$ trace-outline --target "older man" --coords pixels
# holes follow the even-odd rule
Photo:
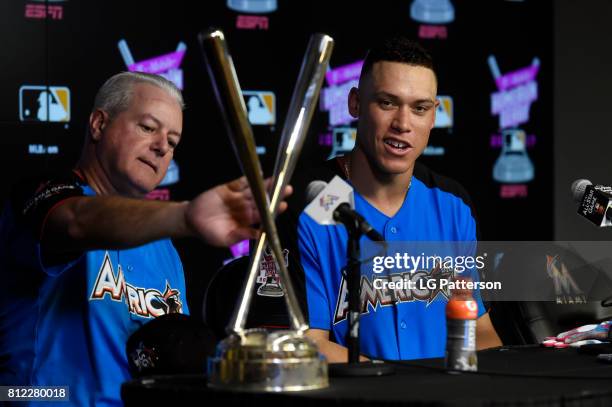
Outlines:
[[[150,319],[165,314],[187,312],[184,276],[180,260],[170,240],[175,237],[196,236],[214,245],[228,245],[239,240],[256,236],[257,231],[251,227],[258,219],[249,188],[244,178],[208,190],[189,202],[169,202],[149,201],[141,199],[162,180],[182,136],[182,95],[173,84],[162,77],[140,73],[121,73],[110,78],[99,90],[89,121],[88,132],[80,160],[72,172],[17,188],[4,212],[0,229],[0,277],[0,382],[4,385],[69,386],[71,404],[80,405],[120,405],[120,384],[129,378],[125,347],[128,336]]]

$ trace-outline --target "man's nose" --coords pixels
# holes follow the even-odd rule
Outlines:
[[[392,122],[392,128],[396,131],[400,133],[407,132],[411,130],[410,114],[410,110],[409,106],[401,106],[396,112]]]
[[[155,140],[152,145],[152,150],[156,152],[158,155],[163,156],[170,150],[170,146],[168,142],[168,139],[166,135],[162,133],[158,133],[156,136]]]

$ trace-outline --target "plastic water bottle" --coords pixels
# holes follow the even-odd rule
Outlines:
[[[472,295],[472,291],[467,289],[457,289],[452,291],[452,295],[446,307],[447,329],[447,337],[445,361],[445,365],[448,370],[455,371],[477,371],[476,336],[476,321],[478,314],[478,309],[477,304]]]

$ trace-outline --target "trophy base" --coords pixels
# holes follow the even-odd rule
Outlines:
[[[284,293],[282,289],[279,285],[266,284],[258,288],[257,293],[258,295],[272,297],[281,297],[285,294]]]
[[[258,392],[294,392],[320,389],[328,387],[327,362],[325,358],[318,354],[317,348],[311,340],[293,331],[277,331],[269,333],[261,329],[252,329],[244,332],[242,336],[232,335],[219,343],[216,356],[209,359],[208,367],[209,387],[235,391]]]
[[[382,376],[394,374],[396,373],[394,366],[383,363],[362,362],[360,363],[335,363],[329,365],[329,375],[333,377],[361,377]]]

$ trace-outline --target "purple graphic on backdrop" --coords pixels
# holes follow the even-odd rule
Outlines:
[[[364,61],[360,60],[351,64],[346,65],[333,69],[328,70],[326,74],[326,81],[330,86],[334,86],[342,84],[347,81],[359,78],[362,67]]]
[[[355,120],[349,113],[347,107],[347,100],[351,87],[357,87],[363,61],[361,60],[353,63],[329,70],[326,74],[326,80],[329,86],[321,90],[320,105],[321,110],[329,112],[329,126],[347,125]]]
[[[495,79],[497,86],[499,90],[506,90],[535,80],[535,76],[536,77],[539,70],[539,63],[537,59],[532,62],[532,65],[518,70],[507,73]]]
[[[535,145],[536,135],[527,136],[524,130],[519,127],[529,122],[531,104],[538,99],[538,85],[536,79],[540,65],[538,57],[534,58],[529,66],[520,68],[502,75],[494,55],[490,55],[487,61],[498,91],[491,94],[491,114],[499,116],[499,125],[500,137],[492,137],[490,146],[494,148],[501,148],[501,152],[494,164],[492,174],[494,180],[502,184],[500,190],[500,197],[504,199],[521,198],[527,197],[528,193],[527,185],[523,184],[533,180],[535,175],[535,168],[527,153],[527,148]]]
[[[488,64],[495,81],[498,91],[491,94],[491,115],[499,115],[499,128],[504,129],[512,127],[516,127],[529,121],[529,115],[531,104],[538,99],[538,86],[536,79],[540,63],[538,58],[534,58],[531,65],[502,75],[500,72],[495,56],[491,55],[488,59]]]
[[[492,134],[490,137],[490,147],[496,149],[503,147],[503,138],[502,134]],[[527,135],[526,143],[526,147],[529,148],[533,148],[536,144],[537,139],[535,135],[533,134],[529,134],[531,135]]]
[[[179,89],[183,90],[183,72],[180,66],[184,57],[187,48],[185,42],[179,42],[175,51],[166,54],[141,61],[135,62],[126,41],[122,38],[118,43],[118,47],[125,64],[129,71],[134,72],[142,72],[160,75],[174,83]]]
[[[179,68],[186,51],[182,50],[163,55],[129,65],[128,68],[131,71],[137,71],[155,74],[163,73],[172,69],[177,69]]]

